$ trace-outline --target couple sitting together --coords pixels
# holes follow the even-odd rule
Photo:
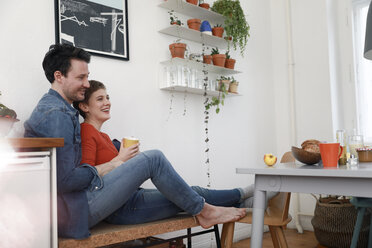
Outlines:
[[[154,150],[140,152],[139,144],[126,148],[119,144],[115,146],[108,135],[100,131],[103,123],[109,119],[111,103],[103,83],[92,80],[88,81],[90,54],[84,50],[73,46],[56,44],[51,46],[46,54],[42,65],[46,76],[51,85],[51,89],[41,99],[25,124],[25,137],[64,137],[64,147],[57,148],[57,192],[58,214],[58,232],[60,237],[82,239],[90,236],[89,229],[101,221],[116,224],[134,224],[148,222],[171,217],[180,212],[186,212],[196,217],[201,226],[205,228],[218,224],[235,221],[245,216],[247,208],[252,208],[254,185],[228,190],[212,190],[188,185],[174,169],[162,152]],[[156,189],[139,188],[147,179],[151,179]],[[79,113],[84,119],[84,123],[79,124]],[[269,199],[275,194],[269,193]]]

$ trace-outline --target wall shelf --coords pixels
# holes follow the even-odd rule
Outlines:
[[[238,71],[218,66],[210,65],[206,63],[204,68],[203,65],[205,65],[201,62],[197,62],[192,60],[179,58],[171,58],[173,59],[161,62],[161,64],[166,65],[164,66],[180,65],[195,69],[202,71],[205,68],[209,73],[213,73],[221,75],[229,75],[241,73],[242,72]]]
[[[185,0],[167,0],[160,4],[158,6],[166,9],[173,10],[176,12],[189,16],[203,20],[207,20],[210,22],[217,24],[224,24],[224,22],[225,18],[221,15],[217,13],[186,2]]]
[[[200,43],[204,43],[206,45],[214,47],[218,47],[223,48],[227,47],[228,44],[226,40],[222,38],[215,36],[206,34],[199,31],[180,26],[176,25],[172,25],[159,31],[161,33],[188,40],[193,41]]]
[[[185,92],[194,94],[203,95],[204,93],[204,89],[194,88],[189,87],[185,86],[169,86],[167,87],[162,87],[160,88],[161,90],[170,91],[180,92],[184,93]],[[219,91],[217,91],[207,90],[207,95],[210,96],[217,96],[219,95]],[[241,96],[241,95],[237,93],[238,94],[233,93],[229,93],[225,96],[228,97],[237,96]]]
[[[168,76],[168,67],[177,66],[176,75],[170,76],[174,79],[169,80],[167,75],[160,82],[160,88],[161,90],[204,95],[205,91],[201,86],[199,87],[196,85],[200,85],[200,80],[204,78],[204,75],[199,75],[203,69],[206,69],[213,79],[210,79],[209,85],[215,84],[215,78],[221,75],[226,76],[242,72],[217,66],[205,64],[193,60],[177,58],[173,58],[169,60],[161,62]],[[209,21],[212,24],[224,24],[225,17],[217,13],[186,2],[185,0],[165,0],[157,6],[191,17]],[[213,47],[217,47],[222,49],[226,49],[228,45],[228,41],[223,38],[206,34],[196,30],[190,29],[187,27],[175,25],[171,25],[163,29],[159,30],[160,33],[187,40]],[[207,96],[218,96],[220,92],[215,90],[207,90]],[[183,75],[190,73],[189,68],[190,69],[196,69],[196,80],[195,78]],[[229,93],[225,97],[236,96],[240,96],[239,94]],[[179,66],[186,68],[186,69],[179,70]],[[211,89],[217,88],[214,86],[210,86]],[[193,76],[195,72],[190,72]]]

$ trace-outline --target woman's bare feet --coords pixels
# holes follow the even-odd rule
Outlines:
[[[224,207],[219,207],[215,206],[205,203],[203,208],[201,212],[196,216],[198,220],[200,225],[204,228],[208,228],[214,225],[228,222],[232,222],[236,221],[240,219],[246,215],[246,212],[244,208]]]

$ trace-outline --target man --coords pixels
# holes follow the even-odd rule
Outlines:
[[[165,197],[169,208],[163,206],[161,218],[169,217],[183,210],[196,216],[202,227],[209,227],[219,223],[223,223],[237,220],[245,215],[245,209],[218,207],[207,203],[208,198],[212,198],[216,193],[200,188],[198,193],[186,184],[162,153],[156,150],[142,152],[124,163],[123,157],[124,149],[120,148],[119,155],[110,161],[93,167],[88,164],[81,164],[81,140],[78,113],[71,105],[74,101],[82,101],[86,90],[90,87],[88,80],[90,55],[82,49],[76,48],[70,45],[56,45],[51,46],[44,58],[43,67],[47,78],[51,84],[51,89],[42,98],[31,115],[29,120],[25,122],[25,137],[64,137],[64,147],[57,149],[57,191],[58,213],[58,228],[59,236],[80,239],[90,236],[88,228],[103,220],[118,224],[128,224],[122,218],[124,214],[140,217],[139,223],[151,221],[153,216],[142,215],[142,212],[132,211],[144,206],[151,207],[155,202],[151,200],[154,190],[137,190],[145,180],[151,178],[154,184],[165,196],[157,194],[161,199],[161,204]],[[231,194],[236,198],[237,203],[251,196],[251,186],[244,190],[230,190]],[[132,196],[140,196],[147,201],[142,202]],[[225,197],[219,197],[219,201],[226,201]]]
[[[51,84],[51,88],[48,93],[44,95],[33,112],[29,120],[25,122],[25,137],[60,137],[64,138],[64,147],[57,149],[57,182],[58,194],[57,198],[58,206],[58,228],[59,236],[78,238],[85,238],[89,236],[88,225],[88,206],[86,196],[83,190],[90,186],[92,189],[102,187],[101,182],[96,168],[86,164],[79,166],[81,158],[79,113],[71,105],[73,101],[80,101],[84,99],[85,90],[89,88],[88,75],[89,75],[88,64],[90,61],[90,54],[83,50],[69,45],[51,45],[46,55],[42,64],[47,78]]]

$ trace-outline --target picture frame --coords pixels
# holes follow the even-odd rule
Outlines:
[[[83,49],[95,55],[125,60],[129,61],[128,15],[127,0],[55,0],[55,15],[56,37],[56,43],[62,44],[67,43]]]

